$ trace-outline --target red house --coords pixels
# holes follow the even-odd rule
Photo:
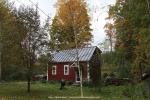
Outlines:
[[[81,69],[82,73],[82,79],[85,80],[90,80],[90,65],[93,65],[97,63],[97,66],[91,66],[96,68],[95,72],[96,71],[101,72],[100,64],[101,66],[100,59],[99,60],[101,53],[100,49],[95,46],[93,47],[89,47],[74,49],[63,50],[58,52],[53,55],[52,54],[52,59],[49,63],[48,70],[48,81],[55,80],[61,80],[62,78],[66,80],[67,81],[73,81],[73,82],[81,80],[79,78],[78,69],[76,65],[77,57],[77,51],[78,53],[79,65]],[[101,76],[97,76],[95,77],[99,77]]]

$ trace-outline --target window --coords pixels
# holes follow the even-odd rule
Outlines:
[[[64,65],[64,75],[69,75],[69,65]]]
[[[56,66],[52,66],[52,75],[56,75]]]

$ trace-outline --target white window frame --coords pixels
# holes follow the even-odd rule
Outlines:
[[[64,65],[64,75],[69,75],[69,65]],[[67,70],[66,69],[67,68]],[[67,72],[66,72],[67,71]]]
[[[52,67],[52,75],[56,75],[57,73],[57,67],[58,66],[54,65]],[[54,71],[53,69],[54,67]]]

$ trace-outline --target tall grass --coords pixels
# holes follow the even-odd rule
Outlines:
[[[11,82],[13,83],[1,84],[0,85],[0,100],[69,100],[67,99],[48,99],[48,97],[53,97],[57,96],[68,97],[80,96],[80,87],[76,86],[64,86],[66,87],[62,90],[59,90],[60,84],[56,83],[32,83],[31,86],[31,92],[29,93],[27,93],[27,84],[24,82]],[[101,99],[100,100],[149,100],[149,98],[143,96],[143,88],[144,84],[143,83],[133,86],[133,85],[115,86],[110,86],[102,87],[100,92],[97,88],[83,87],[84,92],[84,96],[90,96],[95,97],[100,96]],[[68,99],[71,100],[90,100],[88,99]],[[98,100],[100,99],[89,99],[92,100]]]

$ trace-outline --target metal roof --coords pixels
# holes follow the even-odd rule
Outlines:
[[[79,61],[89,61],[91,58],[94,52],[97,47],[95,46],[93,47],[87,47],[83,48],[73,49],[63,50],[56,53],[52,55],[52,62],[72,62],[76,61],[77,53],[78,50]]]

